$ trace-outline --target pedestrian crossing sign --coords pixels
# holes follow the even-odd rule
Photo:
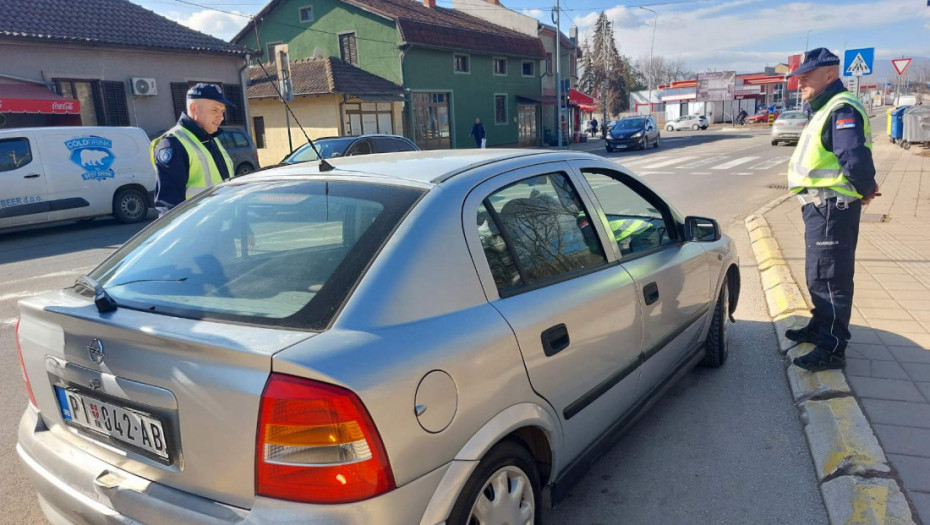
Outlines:
[[[844,65],[843,72],[843,76],[860,76],[872,74],[874,55],[874,48],[849,49],[845,52],[843,64]]]

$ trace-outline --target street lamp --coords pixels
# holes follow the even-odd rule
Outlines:
[[[653,73],[655,66],[653,56],[655,32],[656,28],[658,14],[654,10],[641,6],[639,8],[654,13],[654,23],[651,47],[650,49],[650,53],[649,82],[648,80],[649,88],[649,114],[652,115],[652,99],[651,101],[653,78]]]

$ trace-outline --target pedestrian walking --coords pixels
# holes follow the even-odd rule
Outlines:
[[[163,135],[152,141],[152,158],[157,174],[155,194],[155,206],[160,217],[190,197],[229,178],[233,173],[233,163],[217,138],[222,131],[218,129],[225,116],[226,106],[235,106],[224,97],[221,89],[218,85],[199,83],[189,89],[186,96],[186,112],[181,115],[176,125]]]
[[[810,371],[842,368],[845,364],[845,350],[850,337],[849,326],[853,300],[854,262],[862,204],[868,204],[878,193],[873,160],[871,131],[868,114],[860,100],[845,89],[839,75],[839,58],[824,47],[809,51],[800,67],[789,75],[798,77],[803,100],[809,103],[812,113],[810,121],[803,131],[789,164],[788,173],[789,188],[801,199],[805,231],[807,284],[813,304],[812,316],[806,328],[786,330],[786,337],[797,342],[807,342],[816,345],[812,351],[795,359],[793,364]]]
[[[484,149],[486,145],[486,132],[484,127],[479,118],[475,118],[475,123],[470,133],[473,136],[476,143],[476,147],[479,148]]]

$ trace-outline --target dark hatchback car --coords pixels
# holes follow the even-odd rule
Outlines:
[[[229,128],[223,127],[223,132],[218,137],[223,147],[226,151],[233,163],[235,176],[240,176],[250,173],[259,169],[260,165],[255,145],[248,133],[243,130],[236,128]]]
[[[644,149],[649,146],[658,147],[660,142],[660,134],[659,129],[651,115],[622,118],[611,128],[606,138],[605,143],[607,152],[623,149]]]
[[[420,151],[415,143],[402,136],[382,134],[373,134],[349,137],[329,137],[317,139],[314,143],[323,158],[332,158],[346,156],[365,155],[369,154],[411,151]],[[293,164],[318,160],[317,154],[309,144],[305,144],[283,159],[281,165]]]

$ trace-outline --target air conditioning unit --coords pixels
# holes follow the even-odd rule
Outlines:
[[[136,96],[152,96],[157,94],[156,82],[154,78],[131,78],[131,84],[132,94]]]

